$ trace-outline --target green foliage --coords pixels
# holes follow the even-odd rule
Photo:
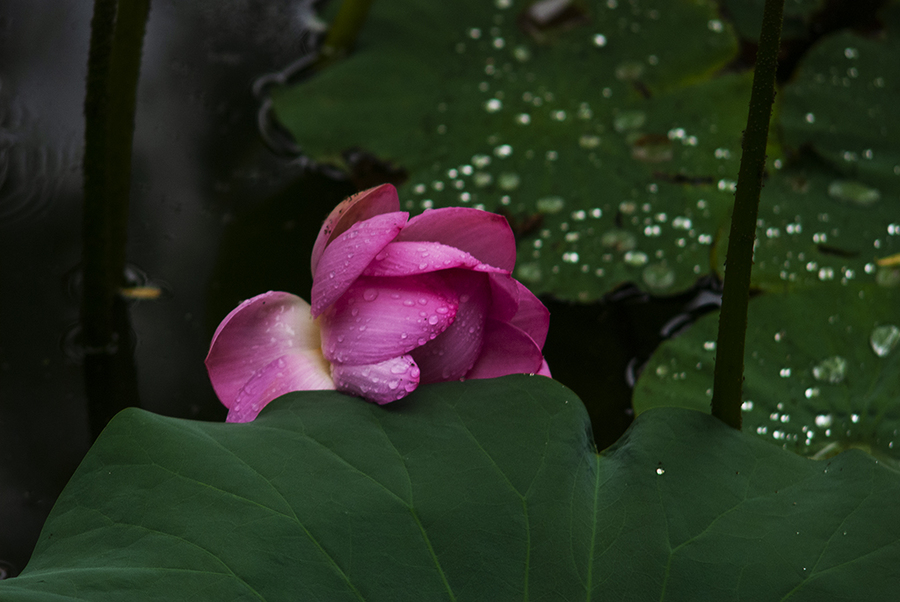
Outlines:
[[[355,55],[275,97],[277,114],[309,154],[320,160],[337,160],[342,151],[357,145],[408,170],[411,178],[399,191],[408,209],[467,204],[506,213],[521,236],[517,276],[536,292],[581,301],[592,300],[628,280],[659,294],[684,289],[709,270],[709,245],[729,214],[750,85],[748,75],[712,76],[736,55],[736,40],[711,3],[655,0],[633,6],[611,2],[595,6],[555,28],[525,31],[522,14],[527,2],[468,2],[464,11],[457,4],[416,0],[376,3]]]
[[[893,197],[896,217],[896,196],[900,189],[900,149],[896,142],[900,137],[900,116],[895,109],[900,90],[900,4],[890,2],[881,15],[886,30],[878,37],[868,37],[850,32],[841,32],[823,39],[805,56],[795,79],[786,89],[781,112],[784,142],[794,148],[808,147],[828,162],[844,179],[862,181],[865,185],[879,189],[884,200]]]
[[[900,119],[892,108],[900,89],[900,6],[892,3],[884,13],[886,34],[874,40],[848,31],[826,38],[816,45],[803,60],[793,81],[785,87],[779,110],[780,131],[784,147],[794,159],[783,170],[773,172],[762,193],[753,283],[764,289],[774,291],[841,282],[877,282],[890,285],[900,284],[900,269],[888,259],[900,253],[900,153],[895,142],[900,136]],[[718,265],[724,261],[724,240],[717,245]],[[821,289],[823,295],[831,295],[832,288]]]
[[[820,289],[781,295],[766,295],[750,300],[745,366],[743,430],[803,455],[827,457],[852,447],[865,449],[892,466],[900,469],[900,289],[871,286],[829,286],[827,295]],[[717,317],[717,313],[702,318],[685,334],[662,344],[644,370],[633,393],[636,412],[663,406],[680,406],[708,412],[713,378]]]
[[[52,511],[32,561],[20,577],[0,583],[0,597],[6,602],[82,600],[500,600],[713,599],[874,600],[890,598],[900,577],[896,559],[900,553],[900,476],[855,450],[823,463],[806,460],[727,427],[708,416],[685,410],[663,409],[643,414],[618,444],[599,456],[594,452],[587,415],[577,397],[556,382],[542,377],[514,376],[501,379],[425,386],[403,401],[382,408],[332,392],[294,393],[273,402],[255,422],[243,425],[190,422],[127,409],[113,421],[94,446]]]
[[[467,203],[507,214],[521,235],[517,276],[536,292],[589,302],[628,280],[660,295],[685,289],[712,265],[720,274],[749,92],[749,76],[713,74],[736,54],[736,39],[713,7],[704,3],[643,3],[633,10],[622,4],[599,5],[566,26],[529,36],[522,28],[522,3],[475,3],[465,12],[447,4],[407,0],[377,5],[358,55],[277,96],[278,114],[310,154],[321,159],[336,158],[342,150],[359,145],[407,169],[411,180],[400,192],[410,210]],[[845,31],[825,38],[812,49],[780,96],[775,128],[791,155],[784,170],[774,170],[763,193],[755,285],[774,290],[826,280],[875,279],[875,260],[900,251],[897,194],[900,189],[899,119],[891,109],[898,87],[900,9],[894,3],[883,14],[887,35],[873,38]],[[722,8],[746,37],[753,37],[762,2],[726,2]],[[788,35],[798,34],[822,2],[805,0],[786,3]],[[412,57],[406,50],[412,44],[423,50]]]
[[[900,251],[900,200],[894,193],[866,205],[841,195],[845,192],[864,196],[870,188],[855,188],[837,173],[822,165],[808,161],[775,174],[762,190],[752,280],[755,287],[774,292],[804,288],[819,288],[822,295],[830,295],[834,289],[850,283],[890,282],[895,268],[879,263]],[[719,269],[721,274],[727,238],[717,243]]]

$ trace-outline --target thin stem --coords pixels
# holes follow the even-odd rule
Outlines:
[[[727,252],[722,307],[720,312],[712,405],[712,414],[734,428],[741,429],[741,414],[744,355],[753,249],[760,193],[765,166],[765,152],[772,106],[783,13],[784,0],[766,0],[750,100],[748,120],[743,139],[741,160]]]
[[[118,293],[124,282],[132,148],[137,85],[145,26],[149,10],[149,0],[95,0],[91,29],[86,96],[84,108],[85,118],[83,254],[82,260],[83,276],[82,324],[85,353],[85,376],[92,433],[95,438],[119,408],[137,404],[135,372],[127,340],[130,335],[126,308]]]
[[[347,56],[354,48],[371,6],[373,0],[343,0],[343,1],[322,45],[321,57],[315,69],[319,69]]]

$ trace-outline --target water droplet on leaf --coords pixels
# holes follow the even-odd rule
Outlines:
[[[900,342],[900,328],[892,324],[878,326],[874,328],[870,336],[870,345],[874,352],[880,357],[886,357]]]

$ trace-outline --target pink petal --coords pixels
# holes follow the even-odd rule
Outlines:
[[[327,376],[327,363],[321,358],[319,329],[312,319],[309,306],[303,299],[288,293],[270,291],[243,302],[222,321],[213,337],[209,353],[205,361],[211,382],[218,397],[225,406],[231,408],[245,384],[259,371],[278,359],[288,355],[298,354],[307,357],[306,362],[312,366],[318,362]]]
[[[331,242],[321,256],[314,277],[312,292],[312,317],[317,317],[339,298],[361,274],[386,245],[394,239],[408,219],[408,212],[395,212],[376,216],[364,221],[353,224],[350,228]]]
[[[515,281],[518,289],[519,299],[518,310],[510,323],[522,330],[532,338],[537,346],[542,349],[545,343],[549,327],[550,317],[550,312],[530,290],[519,282]]]
[[[535,342],[539,348],[543,348],[549,326],[549,310],[523,285],[510,276],[502,274],[490,274],[493,301],[488,317],[499,321],[511,323],[527,333]]]
[[[457,311],[459,297],[438,278],[427,274],[406,278],[388,278],[360,277],[337,302],[332,305],[321,318],[323,349],[326,358],[333,362],[353,365],[374,364],[403,354],[434,339],[452,323]]]
[[[280,396],[292,391],[335,389],[330,373],[330,366],[319,350],[303,353],[294,353],[285,355],[276,359],[255,373],[242,387],[228,413],[227,422],[248,422],[254,420],[262,409],[270,402]]]
[[[457,268],[464,268],[487,272],[502,272],[498,269],[482,263],[471,255],[457,248],[434,242],[393,242],[384,247],[362,274],[369,276],[407,276]]]
[[[332,240],[350,228],[353,224],[385,213],[396,212],[400,209],[399,200],[395,187],[389,183],[357,193],[343,201],[335,207],[323,223],[312,251],[311,266],[312,275],[316,274],[319,261],[325,249]]]
[[[415,362],[408,354],[375,364],[350,366],[338,364],[334,366],[334,378],[338,390],[352,395],[363,396],[366,400],[380,404],[384,404],[401,399],[416,389],[420,381],[420,371]]]
[[[497,273],[489,276],[492,294],[492,304],[488,317],[499,321],[508,322],[514,318],[519,308],[519,284],[513,277],[508,274]]]
[[[548,364],[547,364],[546,360],[543,360],[541,368],[536,374],[552,378]]]
[[[466,207],[449,207],[439,209],[429,210],[411,219],[398,237],[397,241],[427,241],[438,242],[465,251],[483,263],[510,272],[514,269],[516,254],[515,240],[511,229],[505,218],[499,215]]]
[[[536,344],[525,332],[514,326],[490,318],[486,321],[485,336],[481,354],[470,372],[466,375],[467,379],[493,378],[510,374],[522,373],[531,374],[537,373],[542,369],[543,359],[540,348]]]
[[[453,270],[444,275],[445,280],[452,289],[460,295],[455,321],[445,332],[423,346],[413,350],[411,354],[422,371],[421,383],[429,383],[461,379],[471,370],[481,351],[484,335],[484,326],[487,312],[491,302],[490,288],[486,275],[460,270]]]

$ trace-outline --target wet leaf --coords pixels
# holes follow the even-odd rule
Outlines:
[[[892,466],[900,467],[900,289],[875,286],[829,286],[785,295],[769,294],[751,300],[745,359],[743,430],[802,455],[826,457],[853,446],[864,449]],[[684,334],[663,344],[649,361],[637,383],[633,397],[636,412],[662,406],[678,406],[709,412],[712,387],[718,313],[703,317]]]
[[[895,197],[900,190],[900,149],[896,142],[900,137],[900,116],[896,110],[896,100],[900,93],[900,5],[889,2],[882,15],[886,30],[881,36],[866,37],[847,31],[823,39],[813,47],[803,60],[792,83],[785,88],[780,110],[784,143],[796,149],[809,148],[826,160],[846,179],[857,181]]]
[[[0,596],[6,602],[82,600],[385,600],[662,600],[713,599],[888,599],[900,578],[895,560],[900,552],[900,476],[855,450],[821,463],[800,458],[694,411],[662,408],[642,415],[618,444],[600,456],[593,450],[585,408],[571,392],[549,378],[520,376],[422,387],[406,400],[383,408],[332,392],[291,393],[268,406],[257,421],[243,425],[190,422],[129,409],[114,420],[85,459],[52,512],[31,562],[20,577],[0,582]]]
[[[774,292],[821,285],[877,282],[890,287],[900,283],[900,273],[889,260],[900,251],[900,154],[894,141],[900,136],[900,121],[892,107],[899,92],[900,74],[900,6],[892,4],[884,11],[885,35],[871,38],[848,32],[838,32],[819,41],[802,60],[797,73],[778,96],[775,132],[782,138],[787,151],[782,168],[770,170],[762,192],[754,260],[753,285]],[[722,275],[727,239],[724,228],[716,242],[714,264]]]
[[[842,175],[817,164],[808,162],[773,174],[763,189],[760,204],[752,280],[754,286],[774,292],[827,285],[822,295],[829,295],[831,290],[850,283],[874,283],[884,278],[887,268],[881,266],[885,259],[900,252],[900,198],[894,194],[881,196],[878,191],[857,181],[842,179]],[[723,235],[716,243],[716,262],[719,275],[723,274],[727,237]]]
[[[564,27],[535,30],[518,18],[526,2],[468,2],[464,11],[456,4],[406,0],[376,4],[355,56],[275,96],[277,114],[308,153],[320,160],[340,161],[341,152],[356,145],[409,171],[410,180],[400,191],[405,207],[414,211],[449,205],[471,205],[506,214],[520,234],[518,277],[536,292],[585,302],[628,280],[658,294],[687,289],[700,274],[709,273],[709,245],[730,210],[750,82],[749,75],[711,76],[732,59],[738,45],[711,3],[650,1],[636,5],[613,2],[599,4]],[[604,245],[604,236],[618,240]]]

